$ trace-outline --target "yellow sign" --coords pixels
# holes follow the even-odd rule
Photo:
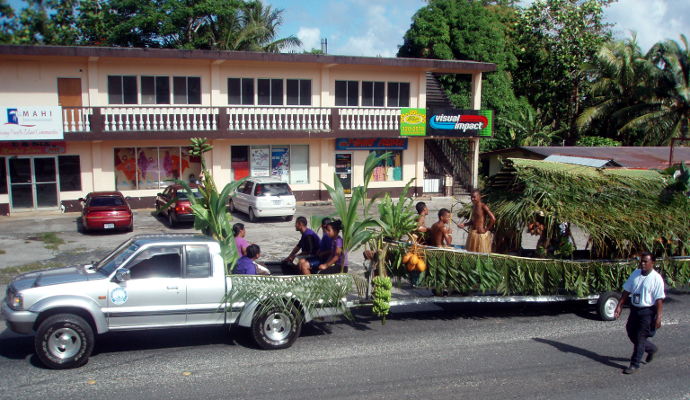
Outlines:
[[[400,125],[400,136],[426,136],[426,109],[422,108],[401,108]]]

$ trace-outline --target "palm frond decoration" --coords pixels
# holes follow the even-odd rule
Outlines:
[[[671,188],[672,180],[653,170],[605,169],[543,161],[519,159],[509,159],[504,162],[505,167],[500,173],[491,177],[483,193],[486,201],[497,217],[496,239],[514,236],[514,248],[519,248],[520,233],[538,218],[543,218],[547,239],[556,237],[559,222],[568,222],[577,226],[589,235],[595,255],[600,258],[628,258],[641,251],[650,251],[664,255],[684,255],[690,240],[690,203],[686,194]],[[467,207],[462,216],[470,211]]]
[[[363,290],[361,280],[356,284],[358,278],[350,274],[333,274],[329,275],[279,276],[230,275],[231,288],[222,301],[228,305],[228,310],[233,304],[240,303],[248,304],[254,302],[258,304],[256,312],[262,313],[274,308],[289,310],[295,306],[303,312],[313,316],[318,314],[319,310],[330,308],[335,309],[350,319],[351,315],[346,303],[347,295],[353,293],[353,288],[357,287],[358,291]],[[305,316],[300,314],[300,318]]]

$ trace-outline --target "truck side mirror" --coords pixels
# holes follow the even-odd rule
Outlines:
[[[125,268],[121,268],[116,271],[114,279],[118,282],[123,282],[128,280],[131,278],[130,271],[129,269]]]

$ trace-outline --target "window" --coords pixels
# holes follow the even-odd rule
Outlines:
[[[206,278],[211,276],[211,265],[209,251],[208,247],[204,245],[186,245],[186,278]]]
[[[201,77],[173,77],[173,92],[174,104],[201,104]]]
[[[400,82],[388,82],[388,107],[409,107],[410,87],[410,83]]]
[[[141,104],[170,104],[170,79],[166,76],[141,76]]]
[[[304,184],[309,183],[309,176],[308,172],[309,162],[309,145],[265,145],[263,146],[251,146],[250,151],[250,174],[253,176],[272,176],[293,184]]]
[[[0,194],[7,194],[8,192],[7,177],[6,162],[4,157],[0,157]]]
[[[58,169],[60,185],[60,191],[82,191],[81,180],[80,160],[79,156],[73,155],[67,155],[65,156],[58,156]]]
[[[283,105],[283,79],[257,79],[258,105]]]
[[[108,100],[109,104],[137,104],[137,80],[136,76],[108,76],[107,80],[108,88]]]
[[[311,105],[311,80],[307,80],[287,79],[286,83],[287,105]]]
[[[358,106],[358,95],[359,97],[358,89],[359,81],[335,81],[335,106]]]
[[[309,183],[309,176],[308,172],[309,162],[309,145],[290,145],[290,184],[305,184]]]
[[[114,148],[114,165],[116,190],[157,189],[168,186],[173,178],[187,179],[190,175],[199,176],[201,169],[200,158],[189,154],[189,147],[148,147],[144,148],[133,147],[129,148]]]
[[[385,82],[372,82],[362,81],[362,106],[384,107],[385,86]]]
[[[131,279],[135,279],[158,278],[162,277],[171,278],[177,278],[181,277],[181,248],[176,246],[152,246],[142,251],[129,263],[127,267],[130,271]]]
[[[228,104],[254,105],[254,78],[228,78]]]
[[[371,177],[373,181],[402,181],[402,150],[392,150],[392,157],[382,161],[380,164],[375,167]],[[387,151],[375,151],[376,155],[381,155]]]

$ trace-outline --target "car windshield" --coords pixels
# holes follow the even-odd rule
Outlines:
[[[105,275],[108,276],[114,271],[138,249],[140,246],[130,241],[126,241],[96,265],[96,270]]]
[[[186,190],[182,189],[177,191],[176,195],[178,200],[188,200],[188,194]],[[191,190],[195,198],[202,198],[201,194],[197,188],[192,188]]]
[[[121,206],[125,205],[124,199],[120,197],[112,196],[105,196],[103,197],[95,197],[91,199],[89,205],[94,207],[103,206]]]
[[[274,196],[291,195],[292,193],[289,187],[286,183],[265,183],[263,184],[258,184],[255,192],[255,196]]]

